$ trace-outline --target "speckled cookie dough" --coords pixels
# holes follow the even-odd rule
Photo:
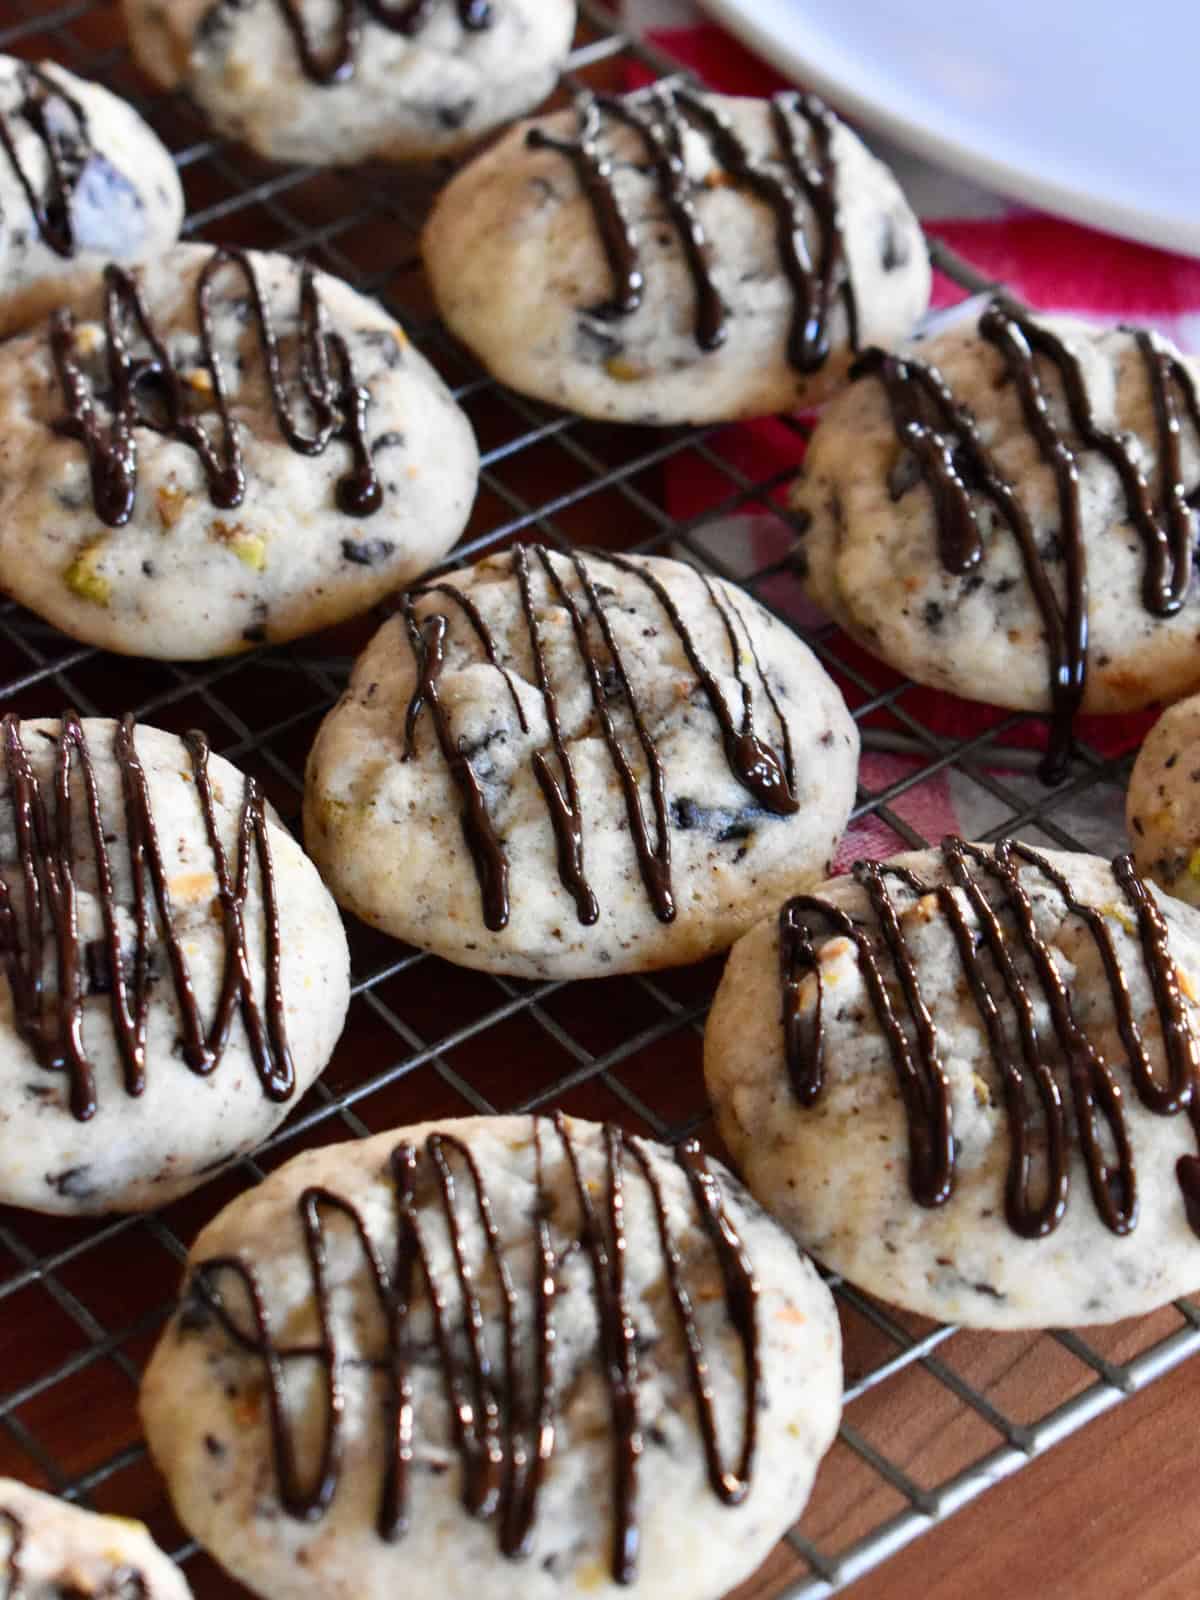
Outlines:
[[[801,1511],[838,1421],[841,1391],[840,1336],[833,1300],[811,1265],[726,1171],[691,1146],[678,1151],[575,1119],[498,1117],[425,1124],[301,1155],[224,1210],[193,1245],[181,1304],[147,1368],[140,1404],[148,1441],[183,1523],[237,1579],[261,1595],[304,1600],[423,1600],[644,1596],[659,1600],[718,1600],[755,1568]],[[699,1368],[690,1366],[688,1327],[698,1343]],[[275,1380],[263,1358],[264,1345],[276,1355]],[[336,1417],[328,1404],[331,1382],[341,1398]],[[447,1385],[461,1397],[455,1423]]]
[[[754,1195],[823,1263],[870,1293],[925,1315],[980,1327],[1023,1328],[1110,1322],[1147,1312],[1200,1286],[1200,1159],[1186,1100],[1200,1060],[1200,914],[1141,882],[1129,862],[1003,845],[996,852],[955,842],[833,881],[755,928],[733,950],[706,1029],[705,1073],[719,1128]],[[1095,1130],[1091,1153],[1080,1126]]]
[[[399,4],[377,0],[123,0],[131,48],[140,67],[165,88],[185,88],[218,129],[277,161],[348,165],[376,157],[406,161],[446,155],[475,143],[491,130],[537,106],[551,93],[569,52],[575,28],[575,0],[422,0]]]
[[[1133,329],[1101,329],[1061,318],[1012,319],[992,305],[977,324],[916,343],[891,362],[869,361],[862,376],[827,408],[811,441],[792,505],[810,523],[798,549],[812,596],[867,648],[919,682],[1014,709],[1055,711],[1061,753],[1075,712],[1123,712],[1184,694],[1200,681],[1200,593],[1192,558],[1194,516],[1186,502],[1200,484],[1200,412],[1195,395],[1199,366],[1156,335]],[[1072,490],[1064,474],[1073,460],[1078,487]],[[937,399],[938,374],[950,393]]]
[[[1127,796],[1126,821],[1139,871],[1158,882],[1168,893],[1191,904],[1200,904],[1200,696],[1193,696],[1169,708],[1146,738],[1133,767]]]
[[[190,1600],[190,1590],[179,1568],[155,1545],[143,1524],[128,1518],[95,1514],[10,1479],[0,1479],[0,1591],[16,1600],[101,1600]]]
[[[731,98],[662,85],[619,100],[587,98],[574,109],[517,128],[460,173],[440,194],[423,237],[423,254],[439,307],[448,325],[498,378],[518,390],[593,418],[650,424],[710,421],[788,410],[824,397],[844,381],[855,343],[891,346],[908,336],[928,302],[930,271],[920,227],[892,175],[845,126],[809,97]]]
[[[148,727],[99,719],[21,722],[7,716],[0,734],[0,1203],[71,1215],[147,1210],[172,1200],[269,1135],[324,1068],[342,1029],[348,1003],[348,952],[340,917],[312,865],[242,773],[201,745]],[[69,785],[69,860],[38,839],[56,839],[64,771]],[[31,884],[37,888],[40,936],[30,940]],[[45,822],[41,834],[19,820],[28,814]]]
[[[32,63],[0,54],[0,304],[0,336],[36,320],[85,285],[107,260],[135,263],[160,254],[175,242],[184,213],[182,189],[170,154],[133,108],[104,88],[79,78],[52,62]]]
[[[0,587],[72,636],[117,652],[175,659],[205,659],[295,637],[358,614],[436,561],[450,548],[466,521],[475,492],[478,456],[470,425],[435,372],[380,307],[337,280],[280,256],[186,245],[125,276],[106,325],[103,282],[98,274],[70,320],[56,319],[0,348]],[[138,322],[138,298],[163,346],[157,354]],[[132,370],[116,361],[108,327],[116,328]],[[255,285],[273,337],[265,338],[255,303]],[[206,305],[213,349],[205,352],[201,307]],[[171,373],[156,381],[145,369],[166,360]]]
[[[859,736],[837,689],[796,634],[735,588],[668,559],[562,555],[520,546],[415,594],[381,630],[357,664],[348,690],[322,726],[308,763],[305,810],[306,844],[340,903],[377,927],[465,965],[533,977],[595,976],[693,962],[725,947],[779,899],[827,873],[854,798]]]

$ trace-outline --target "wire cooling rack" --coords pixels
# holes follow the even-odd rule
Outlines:
[[[199,1596],[226,1597],[237,1590],[178,1530],[139,1438],[134,1403],[140,1369],[170,1308],[186,1243],[222,1203],[301,1148],[439,1115],[561,1108],[668,1139],[693,1130],[712,1140],[699,1063],[700,1030],[718,966],[584,984],[516,982],[461,970],[352,926],[353,1001],[347,1031],[326,1075],[259,1154],[160,1215],[80,1225],[0,1210],[0,1469],[101,1509],[142,1516],[182,1563]],[[764,603],[793,618],[802,603],[787,557],[795,535],[779,495],[788,473],[752,477],[727,428],[641,432],[584,424],[510,395],[469,363],[433,318],[419,269],[416,234],[440,175],[273,168],[213,137],[183,96],[149,95],[128,61],[117,5],[101,0],[3,0],[0,49],[53,58],[133,99],[175,152],[189,198],[188,235],[298,252],[390,304],[448,378],[474,422],[484,453],[479,504],[455,558],[468,558],[519,536],[674,552],[742,583]],[[945,1517],[1200,1349],[1200,1309],[1185,1301],[1150,1318],[1088,1334],[974,1335],[893,1313],[835,1280],[844,1327],[848,1384],[844,1424],[804,1516],[744,1594],[798,1600],[837,1592]],[[256,775],[285,819],[298,820],[304,755],[373,620],[303,643],[197,668],[117,659],[76,645],[12,605],[0,605],[0,703],[25,715],[56,714],[67,703],[93,715],[128,710],[167,729],[205,728],[215,748]],[[926,723],[921,693],[852,650],[834,629],[817,627],[804,634],[844,690],[863,731],[865,750],[890,757],[888,782],[859,792],[857,814],[877,853],[925,843],[918,826],[930,787],[951,781],[1003,831],[1067,848],[1087,848],[1075,822],[1082,805],[1117,812],[1125,767],[1081,743],[1067,779],[1052,791],[1033,786],[1020,716],[979,713],[970,738],[951,738]],[[612,84],[674,65],[621,33],[609,13],[585,3],[570,70],[575,79]],[[710,486],[700,514],[672,515],[670,486],[688,478]],[[966,294],[987,286],[971,269],[935,243],[935,264]],[[728,539],[731,516],[754,533],[749,544]]]

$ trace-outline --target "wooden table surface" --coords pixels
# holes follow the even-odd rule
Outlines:
[[[857,1600],[1081,1600],[1165,1600],[1200,1590],[1200,1523],[1191,1496],[1200,1476],[1200,1360],[1180,1367],[993,1489],[852,1587]],[[94,1489],[100,1507],[144,1516],[167,1544],[180,1539],[154,1471],[138,1453],[132,1389],[179,1273],[170,1243],[149,1230],[121,1234],[67,1262],[48,1286],[35,1280],[4,1301],[0,1322],[0,1394],[31,1387],[0,1437],[0,1471],[37,1479],[36,1452],[70,1479],[119,1458]],[[1003,1442],[999,1434],[918,1363],[875,1386],[852,1410],[851,1421],[866,1441],[924,1485],[942,1482]],[[1029,1421],[1094,1381],[1096,1375],[1051,1337],[959,1335],[938,1348],[936,1358],[1015,1422]],[[574,483],[565,453],[538,444],[497,465],[467,534],[477,538],[523,504],[565,496],[559,523],[580,540],[624,545],[649,536],[624,499],[571,497]],[[902,1509],[905,1501],[843,1442],[825,1462],[802,1528],[821,1548],[837,1551]],[[455,1054],[455,1065],[501,1105],[513,1103],[563,1070],[546,1059],[545,1034],[517,1019]],[[696,1030],[681,1027],[622,1065],[642,1093],[653,1078],[656,1110],[677,1120],[702,1109]],[[78,65],[65,38],[94,52],[119,42],[122,27],[115,4],[64,6],[57,0],[2,0],[0,19],[72,16],[69,35],[28,30],[20,49]],[[428,1037],[439,1017],[482,1013],[481,979],[437,964],[434,995],[427,963],[409,983],[397,976],[387,996]],[[645,998],[632,983],[570,987],[560,1015],[566,1027],[601,1053],[615,1025],[633,1033]],[[0,1283],[42,1252],[70,1250],[87,1228],[0,1213]],[[421,1072],[363,1105],[372,1127],[460,1110],[441,1079]],[[375,265],[383,248],[395,262],[391,290],[418,311],[427,303],[412,247],[365,228],[338,237],[348,258]],[[395,1046],[360,1009],[326,1077],[335,1093],[359,1080]],[[318,229],[361,198],[354,174],[313,177],[288,196],[289,213]],[[98,657],[87,665],[89,692],[112,710],[149,692],[154,675]],[[844,1312],[847,1372],[853,1382],[895,1353],[893,1344],[868,1315]],[[204,208],[230,192],[231,170],[258,179],[271,171],[237,153],[232,165],[201,159],[185,171],[190,206]],[[1087,1335],[1110,1359],[1123,1360],[1181,1324],[1170,1310],[1153,1319]],[[280,243],[280,217],[257,203],[225,214],[206,233],[246,244]],[[186,1241],[238,1184],[224,1178],[171,1210],[173,1235]],[[126,1329],[115,1352],[70,1372],[83,1323],[74,1307],[83,1306],[97,1327]],[[767,1600],[805,1568],[782,1546],[738,1599]],[[647,450],[646,435],[590,430],[587,445],[609,465],[638,460]],[[629,1115],[597,1078],[557,1101],[582,1116]],[[471,416],[485,445],[512,435],[513,418],[493,395],[472,399]],[[174,104],[156,100],[151,115],[174,148],[196,143],[204,131]],[[717,967],[663,978],[667,999],[685,1011],[711,990]],[[276,748],[297,769],[324,705],[316,700]],[[187,1566],[199,1596],[228,1597],[239,1592],[201,1557]],[[249,760],[285,817],[295,817],[298,798],[272,767]],[[251,667],[239,691],[247,705],[287,693],[270,674]],[[101,58],[113,88],[131,94],[146,87],[116,53]],[[311,646],[344,657],[370,634],[369,621]],[[54,685],[41,684],[16,705],[25,714],[58,710]],[[357,971],[368,970],[385,940],[352,929]],[[637,487],[653,500],[665,492],[660,468],[652,464],[637,471]],[[170,728],[210,714],[199,697],[162,718]],[[68,1374],[39,1392],[37,1376],[54,1368]]]

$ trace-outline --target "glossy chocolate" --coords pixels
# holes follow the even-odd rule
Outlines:
[[[92,153],[87,117],[81,105],[51,75],[35,64],[22,62],[16,66],[19,101],[11,111],[0,111],[0,147],[25,195],[36,230],[44,243],[58,255],[67,258],[75,254],[75,238],[71,212],[75,189]],[[18,121],[33,131],[43,147],[48,169],[44,188],[39,188],[18,155]]]
[[[671,828],[666,765],[635,695],[597,583],[596,569],[611,565],[643,585],[676,635],[715,720],[729,770],[762,811],[777,816],[793,815],[799,808],[793,748],[786,717],[758,659],[750,629],[740,611],[707,577],[697,577],[727,636],[730,656],[716,668],[734,675],[742,698],[737,713],[728,705],[714,669],[703,658],[678,606],[653,571],[617,554],[552,556],[543,546],[516,546],[510,555],[512,577],[516,580],[553,754],[534,751],[531,762],[555,836],[560,881],[573,897],[580,923],[592,926],[600,915],[599,903],[586,875],[584,814],[575,769],[561,726],[559,699],[551,682],[531,572],[540,571],[548,603],[565,611],[598,726],[622,791],[632,841],[645,891],[660,922],[670,922],[677,913],[671,875]],[[428,707],[438,744],[462,801],[462,828],[479,880],[485,925],[494,932],[506,927],[510,913],[508,863],[503,840],[490,816],[482,783],[457,739],[437,689],[444,663],[450,617],[441,611],[418,615],[414,603],[429,593],[447,596],[462,610],[490,665],[502,674],[523,733],[529,728],[510,669],[499,660],[497,638],[472,600],[448,582],[410,591],[400,606],[417,664],[417,684],[407,710],[404,760],[412,758],[420,716]],[[752,677],[756,679],[779,727],[779,751],[760,736],[755,725]],[[627,708],[637,751],[627,749],[611,713],[614,698]],[[653,820],[647,820],[638,766],[644,767]],[[742,662],[748,649],[753,673]]]
[[[92,387],[78,363],[75,321],[71,311],[60,308],[51,321],[51,348],[67,414],[53,424],[55,431],[80,441],[87,452],[95,511],[105,524],[121,527],[132,516],[137,490],[137,429],[149,429],[187,446],[200,460],[212,503],[223,510],[241,506],[247,491],[244,451],[228,392],[225,368],[214,343],[213,317],[220,300],[214,281],[222,267],[229,267],[244,280],[279,427],[290,448],[300,455],[320,456],[335,439],[349,444],[353,466],[336,484],[338,509],[355,517],[368,517],[382,505],[383,489],[374,468],[366,432],[370,392],[356,380],[346,339],[328,330],[312,267],[304,265],[299,280],[298,379],[312,424],[306,425],[289,396],[277,335],[250,256],[240,249],[216,247],[197,278],[195,300],[206,392],[221,427],[218,445],[188,404],[195,372],[180,372],[150,314],[134,276],[112,263],[104,271],[108,426],[97,415]],[[149,357],[134,357],[130,338],[149,346]]]
[[[1098,450],[1119,475],[1129,521],[1146,551],[1141,601],[1149,614],[1165,618],[1180,611],[1191,583],[1195,509],[1200,500],[1200,485],[1183,482],[1180,419],[1187,416],[1200,437],[1200,395],[1185,364],[1155,334],[1138,330],[1135,341],[1153,395],[1160,488],[1153,492],[1139,464],[1134,439],[1102,428],[1096,421],[1079,362],[1062,338],[1001,301],[994,301],[979,319],[979,334],[1001,353],[1009,380],[1015,384],[1025,423],[1056,484],[1063,578],[1061,599],[1030,515],[986,443],[975,416],[956,400],[942,374],[919,359],[870,350],[857,365],[858,376],[876,376],[885,386],[900,445],[909,452],[933,498],[941,563],[948,573],[965,574],[984,565],[985,547],[977,501],[987,501],[1013,536],[1045,631],[1050,668],[1051,736],[1042,772],[1047,781],[1060,781],[1068,767],[1075,723],[1086,687],[1088,644],[1088,574],[1079,485],[1081,451]],[[1037,359],[1040,355],[1053,367],[1060,381],[1073,428],[1070,436],[1053,420]]]
[[[951,1099],[937,1023],[922,995],[918,964],[904,933],[902,911],[916,899],[928,898],[951,929],[965,982],[1003,1087],[1010,1143],[1005,1202],[1008,1224],[1023,1238],[1043,1237],[1055,1230],[1067,1208],[1073,1143],[1084,1163],[1094,1207],[1112,1233],[1127,1234],[1137,1225],[1137,1179],[1121,1081],[1098,1041],[1079,1020],[1053,952],[1037,928],[1034,892],[1056,891],[1095,946],[1103,970],[1128,1080],[1142,1105],[1163,1118],[1186,1113],[1200,1136],[1200,1045],[1182,995],[1164,917],[1127,856],[1112,863],[1121,904],[1111,914],[1135,928],[1162,1038],[1162,1067],[1156,1068],[1139,1027],[1126,973],[1104,910],[1080,901],[1057,866],[1030,846],[1006,838],[991,851],[950,836],[940,848],[947,881],[929,884],[904,867],[865,861],[853,869],[869,900],[870,918],[857,918],[817,896],[794,897],[780,912],[779,932],[785,1054],[794,1096],[807,1107],[819,1100],[824,1084],[825,985],[818,949],[830,936],[851,940],[872,1010],[886,1041],[908,1124],[910,1190],[918,1205],[944,1205],[954,1191],[955,1153]],[[1189,1221],[1200,1234],[1200,1159],[1184,1156],[1177,1169]],[[800,988],[810,976],[816,981],[815,1004],[807,1015],[800,1011]],[[893,900],[892,884],[906,892],[904,907]],[[1043,1009],[1050,1023],[1039,1035],[1036,1018]]]
[[[189,1070],[202,1077],[216,1070],[228,1045],[235,1015],[240,1015],[262,1090],[271,1100],[284,1101],[294,1092],[295,1076],[287,1039],[281,973],[282,938],[265,802],[254,779],[245,779],[234,864],[220,839],[205,737],[193,732],[184,737],[216,881],[215,907],[224,929],[224,971],[216,1012],[206,1024],[196,998],[183,937],[175,924],[166,863],[130,716],[115,725],[112,752],[120,773],[125,811],[120,818],[102,813],[91,750],[77,715],[66,712],[56,742],[53,798],[43,790],[25,749],[19,718],[9,713],[0,724],[3,769],[17,850],[12,883],[0,875],[0,958],[11,990],[14,1027],[43,1070],[67,1075],[71,1112],[84,1122],[98,1111],[95,1069],[85,1046],[83,1025],[88,993],[106,994],[113,1036],[129,1096],[143,1094],[148,1070],[164,1070],[164,1065],[147,1061],[146,1033],[155,985],[170,985],[178,1018],[180,1056]],[[263,906],[262,1001],[253,987],[255,957],[244,924],[252,857],[257,863]],[[132,887],[133,950],[122,946],[112,847],[123,835]],[[102,938],[85,946],[77,919],[81,881],[100,907]],[[152,970],[161,945],[166,971]]]
[[[388,1167],[396,1201],[395,1232],[379,1238],[350,1199],[323,1187],[307,1188],[297,1201],[320,1333],[316,1342],[289,1347],[276,1342],[262,1280],[243,1255],[215,1257],[196,1264],[181,1321],[181,1333],[213,1316],[238,1349],[262,1363],[278,1496],[288,1515],[311,1523],[325,1515],[337,1495],[345,1449],[343,1368],[368,1362],[384,1386],[385,1448],[376,1527],[382,1540],[402,1539],[410,1524],[410,1482],[416,1446],[409,1321],[420,1294],[428,1301],[466,1512],[494,1524],[500,1552],[513,1559],[529,1552],[536,1523],[539,1489],[561,1444],[553,1357],[555,1309],[565,1264],[582,1251],[588,1262],[599,1334],[593,1365],[607,1387],[611,1437],[612,1575],[622,1584],[636,1577],[639,1543],[637,1504],[643,1440],[639,1409],[639,1319],[625,1280],[625,1213],[630,1177],[640,1176],[650,1200],[712,1492],[725,1504],[739,1504],[749,1492],[762,1381],[755,1276],[715,1178],[695,1140],[674,1151],[721,1280],[726,1313],[744,1355],[741,1449],[735,1464],[726,1460],[718,1436],[707,1356],[659,1178],[642,1143],[609,1124],[602,1129],[606,1180],[588,1181],[568,1122],[557,1113],[553,1120],[530,1119],[536,1146],[536,1190],[528,1212],[533,1249],[527,1284],[518,1281],[511,1258],[524,1256],[520,1241],[502,1242],[494,1218],[486,1176],[468,1146],[449,1133],[432,1133],[420,1150],[407,1141],[397,1145]],[[335,1215],[350,1227],[384,1331],[384,1347],[375,1355],[350,1347],[330,1289],[326,1219]],[[316,1361],[325,1373],[319,1457],[307,1479],[300,1469],[297,1443],[303,1421],[288,1410],[287,1371]],[[574,1223],[566,1223],[545,1177],[556,1146],[576,1201]],[[448,1236],[452,1266],[434,1270],[421,1218],[439,1212]],[[247,1328],[230,1309],[221,1286],[227,1278],[239,1282],[252,1325]],[[484,1259],[475,1266],[469,1257],[467,1226],[478,1227]],[[525,1298],[534,1350],[523,1347],[520,1305]],[[499,1310],[485,1311],[480,1285],[490,1278]]]
[[[673,80],[625,97],[584,93],[576,102],[578,125],[574,137],[562,138],[535,127],[526,135],[530,147],[556,150],[568,158],[591,205],[614,282],[613,298],[592,310],[593,315],[614,318],[636,312],[642,301],[645,279],[637,233],[616,191],[614,159],[602,144],[605,120],[633,129],[642,144],[664,208],[677,230],[694,290],[696,340],[704,351],[716,350],[728,336],[729,313],[713,276],[713,247],[694,203],[699,187],[688,178],[683,142],[689,129],[701,134],[729,183],[768,205],[775,219],[781,268],[792,290],[796,311],[788,345],[788,361],[800,372],[818,371],[830,354],[830,319],[839,296],[845,304],[851,346],[857,347],[857,308],[845,253],[832,148],[835,119],[816,97],[789,92],[775,95],[770,106],[772,126],[779,148],[778,171],[756,160],[728,117],[705,96]],[[810,249],[804,228],[806,214],[811,217],[817,248]]]
[[[315,85],[326,87],[352,80],[362,47],[363,24],[367,19],[392,32],[409,37],[419,35],[445,0],[337,0],[337,17],[332,47],[322,56],[302,12],[303,0],[274,0],[292,36],[303,73]],[[463,29],[477,33],[493,25],[493,0],[452,0]]]

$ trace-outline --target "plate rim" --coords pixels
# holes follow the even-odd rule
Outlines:
[[[701,6],[748,47],[784,75],[803,82],[864,126],[885,134],[897,144],[936,165],[953,171],[1017,201],[1058,213],[1072,221],[1177,254],[1200,257],[1200,217],[1191,222],[1153,210],[1139,210],[1122,201],[1109,199],[996,157],[892,111],[887,106],[859,93],[780,33],[753,16],[756,0],[700,0]]]

